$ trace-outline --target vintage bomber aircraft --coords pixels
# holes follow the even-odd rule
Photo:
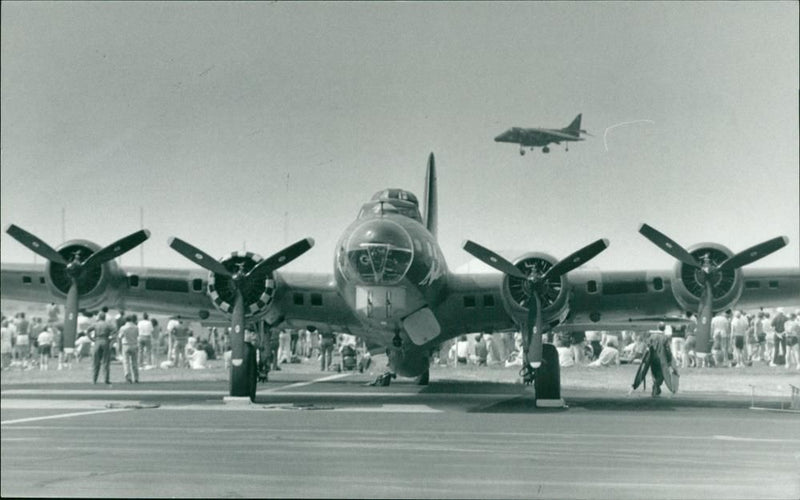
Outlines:
[[[707,352],[711,313],[734,306],[749,307],[796,304],[800,298],[800,269],[788,268],[745,270],[740,268],[782,247],[788,239],[777,237],[735,254],[720,244],[704,243],[686,249],[648,225],[641,225],[640,232],[679,261],[671,270],[604,272],[577,268],[609,246],[607,240],[599,239],[561,260],[540,252],[528,252],[511,261],[474,242],[466,241],[463,249],[502,273],[498,274],[450,274],[436,239],[438,220],[435,164],[433,154],[429,158],[422,214],[415,194],[399,189],[387,189],[374,194],[336,244],[333,274],[277,272],[279,268],[312,247],[312,239],[303,239],[266,259],[249,252],[236,252],[217,260],[179,238],[169,238],[171,247],[209,272],[194,269],[120,268],[113,259],[146,240],[150,233],[141,230],[104,248],[84,240],[67,241],[56,250],[14,224],[6,231],[49,262],[43,265],[3,264],[0,292],[3,298],[47,302],[55,296],[66,300],[65,347],[74,345],[77,308],[113,307],[173,314],[204,321],[231,320],[233,359],[230,395],[255,397],[255,348],[244,340],[244,322],[263,321],[272,326],[312,327],[362,336],[372,352],[387,352],[391,371],[428,383],[430,353],[437,344],[467,332],[521,330],[524,337],[523,380],[533,382],[538,406],[561,406],[558,354],[553,346],[542,341],[542,334],[551,329],[600,329],[653,322],[678,317],[685,310],[699,311],[698,350]]]
[[[582,133],[589,135],[587,131],[580,128],[581,122],[582,114],[578,114],[569,126],[559,129],[513,127],[494,138],[495,142],[501,142],[516,143],[520,145],[520,155],[525,155],[525,147],[529,147],[533,151],[536,146],[542,147],[542,153],[549,153],[550,149],[548,145],[552,143],[559,144],[565,141],[565,150],[568,151],[568,142],[582,141],[585,140],[579,136]]]

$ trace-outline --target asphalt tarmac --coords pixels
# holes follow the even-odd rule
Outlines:
[[[800,413],[748,409],[750,398],[735,397],[651,398],[640,392],[627,397],[598,397],[589,392],[565,391],[569,410],[535,409],[529,390],[513,384],[443,381],[423,388],[402,380],[387,388],[365,387],[366,376],[275,373],[268,384],[260,385],[256,404],[223,401],[226,385],[220,382],[169,382],[107,387],[82,384],[3,385],[2,392],[2,473],[0,491],[2,497],[271,497],[428,498],[800,498]]]

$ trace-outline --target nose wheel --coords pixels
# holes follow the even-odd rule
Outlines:
[[[550,152],[550,151],[549,147],[545,146],[544,148],[543,146],[542,152],[545,153],[545,154]]]

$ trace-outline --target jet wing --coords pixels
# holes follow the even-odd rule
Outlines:
[[[578,136],[562,132],[556,130],[542,129],[528,129],[527,132],[532,133],[538,136],[538,138],[548,138],[554,141],[565,140],[575,141],[584,140]]]

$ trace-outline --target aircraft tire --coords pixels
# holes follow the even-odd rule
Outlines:
[[[416,385],[426,386],[429,385],[430,376],[430,372],[431,371],[427,370],[426,371],[421,374],[421,375],[417,377],[415,381]]]
[[[535,396],[537,400],[540,399],[557,400],[561,398],[560,393],[560,368],[558,354],[554,344],[544,343],[542,353],[542,364],[536,371],[536,375],[534,380]]]
[[[242,397],[247,396],[251,401],[255,401],[255,397],[257,381],[257,369],[255,347],[248,343],[245,343],[245,354],[241,366],[237,367],[232,365],[230,373],[230,395],[236,397]]]

